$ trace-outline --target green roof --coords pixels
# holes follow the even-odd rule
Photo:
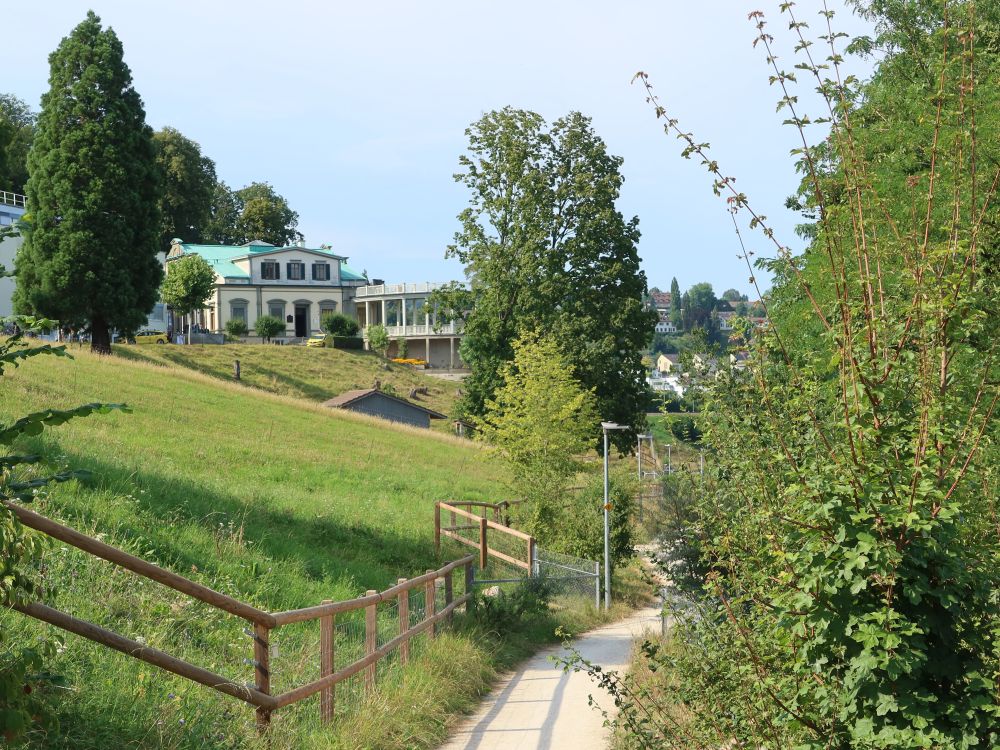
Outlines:
[[[185,254],[198,254],[212,265],[217,274],[225,278],[249,278],[249,274],[233,262],[253,254],[292,250],[302,250],[342,261],[343,257],[325,249],[309,248],[294,246],[279,247],[264,243],[251,243],[239,246],[178,243]],[[364,280],[364,277],[349,269],[341,263],[341,278],[348,280]]]
[[[364,275],[360,274],[342,263],[340,267],[341,280],[358,281],[367,281],[367,279]]]

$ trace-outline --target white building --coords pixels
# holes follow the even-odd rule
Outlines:
[[[436,312],[428,303],[430,293],[446,284],[426,283],[377,284],[359,287],[356,291],[355,302],[358,321],[367,342],[367,326],[378,324],[385,325],[391,341],[389,356],[398,356],[399,340],[406,340],[408,357],[423,359],[432,367],[452,369],[463,366],[458,352],[462,334],[461,323],[456,321],[446,322],[438,320]]]
[[[14,224],[24,215],[26,208],[26,197],[22,195],[13,193],[0,191],[0,228],[10,227]],[[0,264],[8,274],[13,271],[15,255],[22,242],[22,237],[16,236],[0,240]],[[0,279],[0,317],[6,317],[13,314],[13,305],[12,300],[15,284],[13,277],[5,276]]]

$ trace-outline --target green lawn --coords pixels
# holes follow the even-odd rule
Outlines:
[[[73,361],[46,356],[29,361],[0,380],[0,421],[43,407],[67,407],[90,401],[126,402],[134,412],[96,416],[55,428],[21,446],[42,453],[51,468],[65,465],[93,470],[92,481],[60,485],[34,503],[35,509],[271,612],[354,596],[438,566],[433,547],[433,502],[442,499],[492,500],[503,494],[504,474],[477,445],[464,440],[325,409],[306,402],[220,382],[195,372],[79,353]],[[70,635],[52,667],[69,680],[71,690],[54,692],[62,728],[58,734],[32,738],[33,747],[234,747],[255,743],[251,709],[237,702]],[[56,544],[48,554],[44,574],[59,585],[57,607],[165,649],[242,682],[251,679],[249,639],[241,632],[245,624],[102,562]],[[493,673],[495,644],[456,633],[452,657],[430,649],[427,667],[413,676],[443,709],[416,725],[427,743],[442,733],[441,712],[469,703]],[[283,690],[314,674],[315,630],[301,624],[277,631],[276,687]],[[274,747],[331,746],[327,730],[316,734],[314,698],[276,717]],[[16,613],[0,610],[5,627],[13,628],[14,642],[32,638],[42,627]],[[300,350],[292,356],[337,362],[343,353]],[[466,678],[452,683],[435,678],[447,662]],[[270,352],[267,347],[242,347],[247,352]]]
[[[313,401],[324,401],[348,390],[372,387],[376,380],[380,380],[383,386],[391,386],[399,397],[407,398],[411,389],[426,387],[429,393],[415,396],[414,401],[451,417],[460,384],[432,377],[407,365],[389,363],[389,370],[385,370],[385,361],[371,352],[295,346],[229,344],[223,345],[146,345],[115,345],[114,352],[120,357],[160,364],[176,365],[229,381],[233,379],[233,360],[241,361],[241,378],[243,383],[277,394],[293,396]],[[435,423],[436,428],[449,429],[451,424]]]

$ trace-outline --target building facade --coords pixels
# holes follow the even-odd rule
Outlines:
[[[209,262],[216,274],[215,290],[203,309],[194,313],[188,321],[171,320],[172,333],[191,325],[215,333],[224,333],[227,322],[234,318],[243,319],[251,333],[258,318],[265,315],[277,317],[286,323],[285,337],[300,339],[319,333],[322,315],[339,311],[353,316],[355,292],[368,281],[346,265],[347,257],[338,255],[325,248],[308,248],[300,245],[281,247],[258,241],[239,246],[189,244],[175,238],[166,259],[165,270],[169,275],[171,263],[186,255],[197,254]]]
[[[456,321],[448,322],[440,321],[428,300],[432,291],[446,285],[434,283],[411,283],[389,284],[364,285],[356,290],[355,304],[357,318],[367,343],[367,326],[378,324],[385,325],[391,341],[389,356],[398,356],[400,341],[406,340],[407,357],[423,359],[432,367],[453,369],[464,367],[459,354],[459,349],[462,333],[461,323]]]
[[[0,229],[11,227],[24,215],[26,208],[26,197],[22,195],[13,193],[0,191]],[[0,265],[9,273],[13,271],[14,259],[23,239],[19,236],[15,236],[0,240]],[[0,317],[6,317],[13,314],[13,306],[12,299],[15,287],[14,277],[9,276],[0,277]]]

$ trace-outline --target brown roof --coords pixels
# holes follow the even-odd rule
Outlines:
[[[350,390],[324,402],[322,405],[331,408],[343,408],[369,397],[374,394],[379,394],[386,398],[391,399],[427,413],[434,419],[445,419],[447,416],[418,404],[409,401],[389,394],[374,388],[367,389]]]
[[[655,305],[660,305],[669,306],[671,303],[671,294],[667,292],[653,292],[651,296]]]

